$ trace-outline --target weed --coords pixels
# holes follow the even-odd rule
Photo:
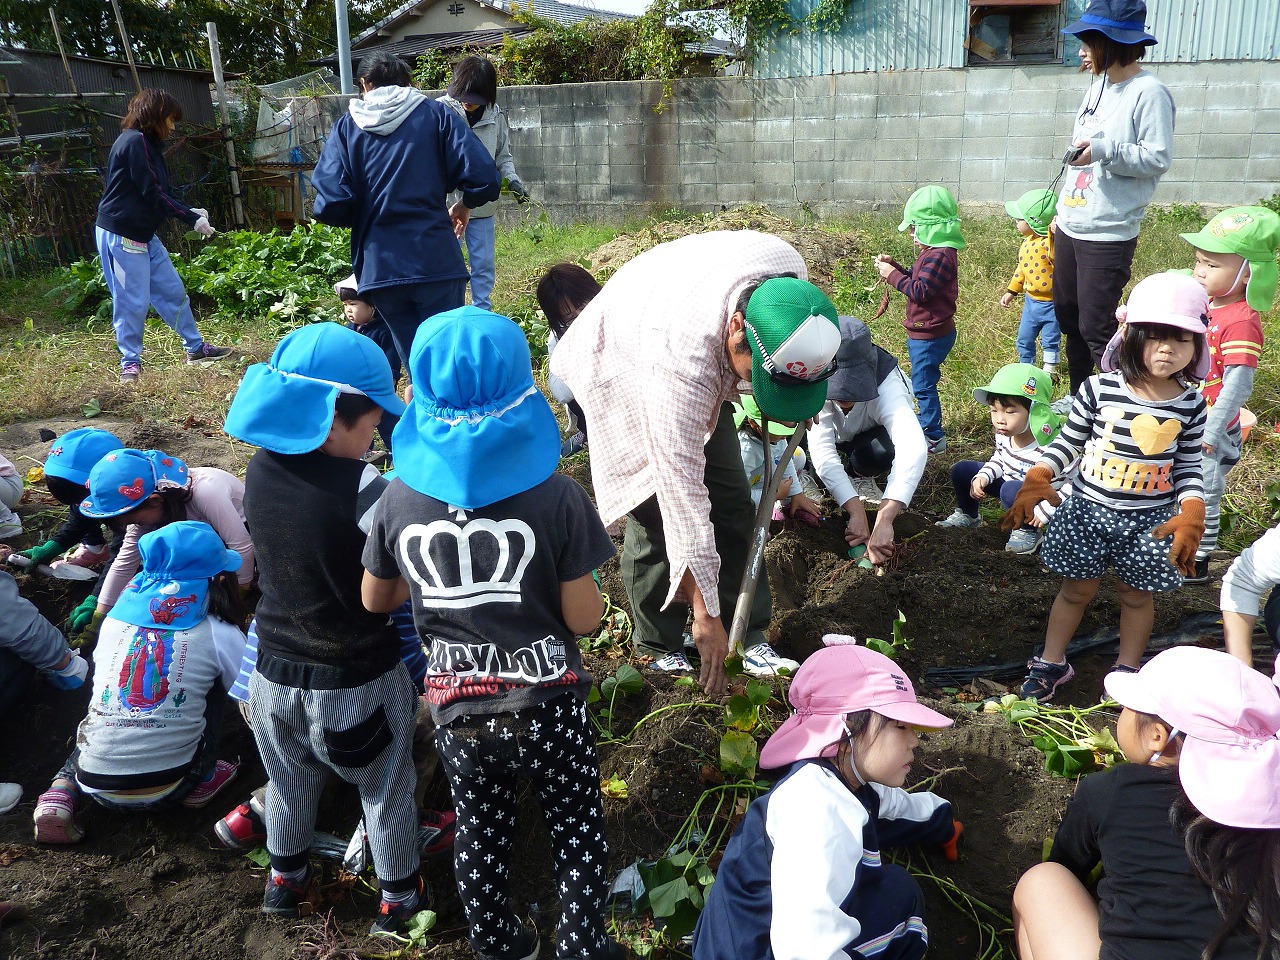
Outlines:
[[[897,615],[892,625],[891,641],[887,642],[881,639],[868,637],[865,642],[866,647],[889,657],[895,659],[900,651],[910,650],[912,643],[911,639],[905,636],[903,628],[906,622],[906,618],[902,611],[898,610]]]
[[[988,701],[983,710],[988,713],[1002,713],[1010,723],[1019,728],[1046,757],[1045,768],[1049,773],[1069,778],[1073,778],[1123,762],[1124,756],[1109,729],[1096,730],[1086,719],[1100,711],[1115,710],[1117,705],[1107,700],[1088,708],[1064,707],[1050,707],[1031,699],[1021,699],[1015,694],[1009,694],[997,701]]]

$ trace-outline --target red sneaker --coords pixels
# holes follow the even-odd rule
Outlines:
[[[109,558],[109,545],[103,544],[96,547],[81,543],[71,555],[60,563],[92,569],[99,569]]]
[[[454,811],[439,811],[426,809],[420,812],[420,827],[418,837],[420,854],[423,859],[448,851],[453,847],[456,835],[456,823],[457,817]]]
[[[182,799],[181,804],[188,808],[199,808],[206,805],[226,786],[235,778],[238,772],[238,763],[218,759],[210,776]]]
[[[232,850],[249,850],[266,843],[266,832],[263,801],[258,790],[248,800],[240,804],[215,824],[214,829],[216,835],[223,845]]]

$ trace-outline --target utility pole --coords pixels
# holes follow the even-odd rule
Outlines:
[[[342,94],[352,94],[356,91],[353,84],[351,58],[350,35],[348,19],[347,0],[335,0],[335,12],[340,82],[340,86]]]

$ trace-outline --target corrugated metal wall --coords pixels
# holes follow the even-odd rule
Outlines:
[[[1265,60],[1280,57],[1280,0],[1148,0],[1148,25],[1160,42],[1149,59],[1153,62],[1194,62],[1206,60]]]

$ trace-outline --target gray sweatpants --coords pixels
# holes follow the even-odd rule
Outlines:
[[[317,805],[329,770],[359,789],[375,869],[384,890],[410,889],[415,885],[420,859],[417,847],[417,812],[414,800],[415,775],[411,755],[417,696],[403,663],[360,687],[329,690],[308,690],[274,683],[255,671],[249,685],[253,733],[269,779],[265,810],[267,848],[273,869],[286,873],[304,866],[313,837]]]

